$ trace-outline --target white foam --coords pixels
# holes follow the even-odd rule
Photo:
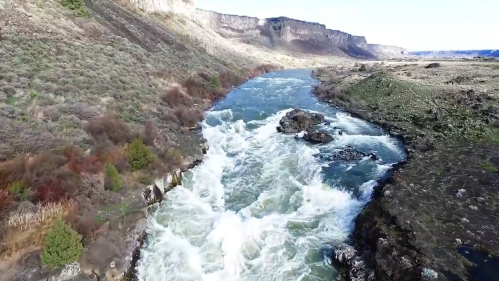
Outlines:
[[[190,171],[191,177],[187,177],[182,186],[173,189],[150,220],[148,245],[143,249],[138,269],[140,280],[149,281],[183,280],[222,281],[300,280],[307,277],[317,265],[310,261],[310,257],[316,255],[320,248],[334,241],[340,241],[346,238],[352,229],[354,219],[372,191],[373,182],[366,183],[361,187],[362,199],[355,198],[349,191],[325,185],[322,176],[322,164],[314,156],[320,149],[279,133],[275,129],[280,119],[292,109],[287,109],[260,121],[247,122],[260,127],[249,132],[243,120],[235,120],[231,110],[207,112],[207,120],[218,120],[218,125],[210,126],[206,120],[203,124],[203,133],[210,147],[202,164]],[[339,141],[339,145],[376,141],[388,146],[392,143],[385,136],[375,137],[343,135]],[[336,121],[354,131],[357,123],[348,118],[340,116],[338,120],[349,120],[345,123]],[[289,82],[294,79],[273,79],[274,83]],[[376,169],[375,174],[382,173],[386,167]],[[260,76],[257,80],[266,80]]]

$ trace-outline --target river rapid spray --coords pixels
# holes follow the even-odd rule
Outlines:
[[[329,248],[346,240],[353,228],[353,220],[369,199],[376,180],[386,174],[391,164],[405,159],[402,144],[367,122],[357,119],[319,102],[311,93],[311,86],[314,82],[308,70],[288,70],[267,74],[250,81],[235,90],[208,112],[202,124],[204,136],[210,148],[202,164],[184,174],[183,184],[170,191],[160,206],[150,217],[147,243],[142,251],[138,269],[139,281],[190,280],[230,281],[243,280],[254,281],[287,280],[333,280],[338,274],[328,263]],[[320,128],[333,133],[338,127],[344,132],[336,136],[337,140],[325,145],[311,145],[292,136],[277,133],[276,128],[281,117],[295,107],[323,113],[331,124]],[[382,158],[377,161],[365,159],[357,163],[319,161],[317,154],[330,152],[348,145],[366,152],[372,151]]]

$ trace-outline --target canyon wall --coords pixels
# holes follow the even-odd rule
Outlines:
[[[386,58],[403,58],[409,56],[409,55],[406,49],[400,47],[387,45],[377,44],[368,44],[368,50],[379,58],[381,59]]]
[[[195,8],[194,4],[194,0],[129,0],[130,4],[143,11],[149,13],[171,13],[185,16],[190,17],[194,14]]]
[[[261,19],[255,17],[224,14],[195,8],[194,0],[129,0],[132,5],[146,12],[153,13],[172,13],[187,17],[228,39],[238,40],[246,44],[252,44],[263,45],[273,49],[308,54],[346,56],[368,59],[393,57],[400,57],[403,48],[379,45],[369,45],[365,37],[352,35],[343,31],[327,29],[324,24],[309,22],[283,17],[277,17]]]

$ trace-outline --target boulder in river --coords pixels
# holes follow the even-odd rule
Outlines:
[[[307,131],[305,135],[304,134],[303,139],[308,141],[312,143],[327,143],[335,139],[332,136],[326,132],[318,130],[314,130],[316,131]]]
[[[302,131],[306,131],[313,130],[314,126],[315,126],[324,122],[324,117],[322,114],[307,112],[300,109],[295,109],[289,112],[281,119],[277,128],[277,131],[283,133],[287,134],[298,133]]]
[[[373,160],[379,160],[379,158],[376,154],[372,153],[366,153],[359,151],[352,147],[348,146],[347,147],[338,151],[328,154],[323,154],[319,155],[319,158],[326,161],[342,160],[343,161],[353,161],[360,160],[366,157],[368,157]]]

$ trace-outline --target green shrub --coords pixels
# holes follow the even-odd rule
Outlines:
[[[29,187],[25,185],[26,184],[22,181],[18,181],[11,183],[8,188],[9,193],[19,200],[22,201],[28,200],[30,198],[31,194]]]
[[[82,242],[82,236],[80,235],[68,225],[58,219],[55,224],[46,237],[46,246],[43,253],[41,255],[41,259],[44,264],[53,267],[65,265],[79,260],[82,254],[83,249]]]
[[[134,171],[142,169],[149,165],[153,159],[151,151],[146,146],[141,139],[137,138],[131,143],[129,145],[127,149],[127,158],[132,170]]]
[[[481,165],[482,169],[487,172],[496,173],[499,171],[499,170],[493,163],[487,162],[483,162]]]
[[[85,5],[84,0],[61,0],[61,4],[66,7],[72,10],[76,11],[76,15],[79,16],[84,17],[88,17],[89,15],[88,11]]]
[[[211,76],[209,79],[208,83],[210,87],[215,88],[219,88],[221,87],[221,83],[220,82],[219,77],[215,76]]]
[[[107,164],[106,169],[106,175],[111,185],[111,189],[116,192],[120,191],[123,187],[123,183],[120,177],[120,175],[118,171],[115,166],[111,164]]]
[[[144,174],[139,177],[139,182],[145,185],[151,185],[153,182],[153,180],[151,176],[147,174]]]

